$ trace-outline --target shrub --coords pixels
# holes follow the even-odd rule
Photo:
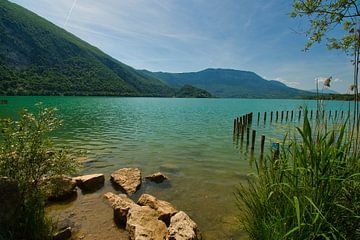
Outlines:
[[[45,239],[49,236],[50,226],[50,222],[46,219],[44,211],[45,203],[44,191],[43,186],[45,177],[50,177],[74,173],[78,166],[76,161],[72,158],[67,149],[55,147],[50,134],[52,132],[61,125],[61,121],[56,117],[56,109],[52,108],[46,108],[41,104],[37,104],[37,113],[34,114],[25,109],[21,112],[19,120],[15,121],[10,119],[2,119],[0,123],[1,130],[0,161],[0,175],[9,177],[17,181],[23,199],[19,217],[16,222],[16,224],[9,229],[1,229],[0,238],[5,239]]]
[[[352,140],[346,133],[346,123],[337,128],[328,130],[317,125],[312,129],[305,110],[305,117],[302,129],[297,129],[301,138],[284,141],[280,155],[277,159],[268,156],[263,163],[257,161],[257,171],[249,180],[247,184],[241,184],[235,193],[242,213],[241,220],[244,228],[252,239],[360,239],[360,180],[359,155],[352,153],[351,145]]]

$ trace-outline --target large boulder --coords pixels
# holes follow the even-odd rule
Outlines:
[[[164,181],[164,180],[168,180],[168,177],[161,173],[162,172],[157,172],[155,173],[154,173],[145,177],[145,179],[149,180],[150,181],[157,182],[155,183],[160,183]]]
[[[160,219],[165,222],[167,226],[170,224],[170,218],[178,212],[178,211],[173,205],[168,202],[161,200],[159,200],[153,196],[148,194],[142,194],[138,200],[138,204],[142,206],[147,206],[155,210],[159,213],[159,219]]]
[[[84,191],[91,192],[95,191],[99,189],[104,186],[105,179],[104,174],[89,174],[91,175],[86,175],[80,176],[73,178],[76,182],[77,186]]]
[[[201,236],[196,223],[184,212],[180,211],[173,216],[172,216],[170,221],[170,225],[168,229],[168,233],[167,240],[200,240]]]
[[[140,186],[141,184],[141,173],[139,169],[137,168],[123,168],[116,171],[111,174],[111,178],[110,180],[115,184],[122,188],[128,195],[130,195],[136,192]]]
[[[158,212],[147,206],[138,206],[132,207],[129,211],[127,217],[126,229],[129,233],[131,239],[134,240],[165,240],[167,235],[167,228],[164,222],[158,219],[159,215]]]
[[[21,195],[19,189],[17,181],[11,179],[7,177],[0,177],[0,230],[5,230],[13,224],[18,216],[20,209],[22,201]]]
[[[76,197],[77,192],[76,189],[76,182],[71,179],[73,178],[62,176],[57,176],[53,177],[48,177],[43,179],[43,185],[45,194],[48,200],[53,201],[61,201],[70,199]]]
[[[114,209],[114,219],[115,223],[121,227],[125,227],[126,225],[127,219],[127,215],[130,208],[138,206],[138,205],[124,194],[121,194],[117,195],[113,193],[109,192],[105,194],[104,193],[104,198],[108,200],[111,204],[113,209]]]

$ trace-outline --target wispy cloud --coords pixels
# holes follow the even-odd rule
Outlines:
[[[299,82],[295,81],[290,81],[285,79],[281,77],[276,77],[275,80],[283,83],[288,86],[293,87],[297,87],[301,84]]]

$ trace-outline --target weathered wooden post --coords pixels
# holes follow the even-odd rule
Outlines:
[[[270,117],[270,123],[272,123],[273,117],[273,112],[271,110]]]
[[[331,118],[331,111],[330,109],[328,116],[328,120],[332,119]]]
[[[283,122],[284,113],[285,112],[281,111],[281,122]]]
[[[337,118],[337,110],[335,110],[334,120],[338,119]]]
[[[276,111],[276,122],[278,122],[278,111]]]
[[[341,119],[343,119],[343,109],[341,112]]]
[[[249,140],[250,130],[247,126],[246,131],[246,145],[248,149],[249,144]]]
[[[263,134],[261,137],[260,152],[260,158],[261,166],[263,161],[264,149],[265,137]]]
[[[291,120],[290,120],[292,123],[293,119],[293,109],[291,112]]]
[[[301,114],[302,114],[301,110],[299,110],[298,121],[299,123],[301,119]]]
[[[258,117],[257,122],[259,126],[260,116],[260,112],[258,112]]]
[[[264,112],[264,125],[266,122],[267,112]]]
[[[286,122],[288,122],[288,112],[290,111],[286,111]]]
[[[316,114],[316,120],[320,119],[319,118],[319,111],[317,109]]]
[[[252,154],[253,154],[255,147],[255,142],[256,134],[256,130],[252,130],[252,137],[251,146],[251,150]]]
[[[323,110],[322,113],[322,118],[324,121],[325,115],[325,110]]]
[[[310,120],[312,120],[313,114],[313,110],[311,110],[310,113]]]

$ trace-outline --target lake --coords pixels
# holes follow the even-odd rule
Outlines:
[[[256,112],[283,110],[299,110],[299,106],[306,106],[310,109],[315,109],[317,102],[306,100],[216,99],[139,98],[103,97],[0,97],[9,100],[8,104],[0,105],[0,117],[14,117],[23,107],[34,109],[34,103],[43,102],[45,106],[53,106],[59,109],[59,115],[64,121],[63,125],[54,135],[56,143],[68,146],[76,150],[84,150],[89,159],[81,170],[81,174],[94,173],[105,173],[107,181],[113,171],[123,167],[140,167],[143,177],[159,170],[170,178],[170,182],[158,184],[143,183],[142,188],[130,198],[136,199],[144,192],[151,194],[158,198],[173,203],[177,208],[185,211],[197,222],[201,231],[206,239],[238,239],[245,235],[239,228],[237,219],[241,214],[236,205],[234,192],[238,183],[245,180],[252,168],[233,140],[233,118],[254,111],[254,120],[257,121]],[[115,239],[118,233],[113,233],[111,209],[104,204],[101,195],[109,190],[115,192],[108,180],[105,187],[93,194],[79,195],[77,201],[53,206],[48,210],[56,215],[69,214],[75,219],[82,222],[85,234],[92,234],[94,240],[99,231],[103,231],[102,238]],[[270,137],[266,140],[267,146],[274,139],[279,138],[289,129],[293,129],[293,124],[283,125],[274,124],[270,127],[255,124],[258,133]],[[326,103],[326,109],[347,110],[349,102],[332,101]],[[103,226],[111,226],[105,229],[101,230]]]

